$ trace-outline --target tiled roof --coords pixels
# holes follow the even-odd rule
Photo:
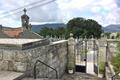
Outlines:
[[[1,30],[4,32],[3,33],[9,36],[10,37],[16,38],[20,36],[18,35],[22,32],[22,28],[5,28]]]
[[[11,38],[9,36],[5,34],[0,30],[0,38]]]
[[[2,28],[2,29],[0,33],[0,38],[4,38],[2,37],[9,38],[18,38],[31,39],[43,39],[41,38],[43,37],[38,34],[34,32],[27,30],[29,31],[23,31],[22,27],[18,28]]]
[[[31,31],[25,31],[20,33],[20,38],[31,39],[42,39],[43,37],[36,33]]]

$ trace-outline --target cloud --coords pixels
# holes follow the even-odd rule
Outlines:
[[[5,19],[0,19],[1,26],[2,25],[4,25],[6,27],[20,27],[21,23],[18,21],[14,20],[11,18],[3,18]]]
[[[59,16],[59,8],[58,8],[56,3],[54,2],[47,5],[48,6],[39,7],[29,11],[28,13],[30,17],[31,15],[31,21],[38,22],[46,22],[51,21],[49,22],[54,21],[60,21]]]
[[[104,0],[56,0],[56,1],[45,6],[41,7],[37,7],[33,9],[28,10],[28,15],[29,15],[32,22],[64,22],[66,23],[71,19],[75,17],[80,17],[89,18],[93,19],[97,21],[104,26],[115,23],[120,23],[120,8],[119,10],[120,5],[120,1],[118,0],[108,0],[110,1]],[[4,11],[8,11],[12,9],[15,9],[24,5],[26,5],[30,3],[35,2],[35,0],[18,0],[20,1],[12,0],[1,0],[0,3],[1,6],[0,9],[1,10],[0,13]],[[22,12],[12,16],[6,17],[6,19],[2,20],[0,20],[0,24],[1,23],[10,25],[10,23],[11,22],[11,26],[15,21],[15,24],[20,24],[20,17],[23,13]],[[10,22],[8,23],[5,21],[7,21],[7,17],[10,21]],[[42,1],[45,2],[42,0],[40,1]],[[50,1],[48,0],[47,0],[46,1]]]
[[[58,3],[60,3],[59,6],[59,7],[61,10],[61,12],[65,12],[61,15],[63,15],[65,21],[69,21],[67,20],[74,18],[72,17],[76,17],[79,16],[77,17],[91,18],[98,21],[98,22],[104,26],[108,25],[109,24],[116,23],[116,21],[119,21],[118,18],[119,15],[116,15],[116,14],[120,13],[115,11],[119,9],[118,5],[117,7],[117,2],[114,0],[108,0],[110,1],[104,0],[98,0],[100,1],[96,0],[88,0],[90,1],[86,0],[72,0],[68,3],[69,2],[65,2],[65,0],[62,0]],[[63,14],[66,13],[67,13],[67,15]],[[112,15],[113,13],[114,15]]]
[[[30,10],[28,9],[28,12],[27,13],[30,17],[30,21],[35,22],[51,22],[55,21],[58,22],[62,22],[61,18],[59,14],[59,10],[58,5],[56,2],[52,2],[52,3],[45,5],[47,6],[38,7],[40,6],[30,9]],[[31,0],[23,0],[15,1],[17,0],[12,0],[8,2],[4,0],[2,0],[0,3],[1,5],[2,3],[1,11],[0,13],[4,12],[2,11],[7,11],[18,8],[25,5],[35,2],[37,1]],[[1,23],[4,25],[8,24],[4,22],[7,22],[4,20],[8,20],[6,18],[10,18],[11,19],[10,22],[11,20],[11,25],[9,24],[11,27],[12,23],[12,22],[16,21],[14,22],[19,21],[20,23],[20,17],[23,13],[24,12],[19,12],[21,13],[14,14],[11,16],[9,16],[5,17],[5,19],[0,22]],[[42,2],[37,4],[38,5],[39,5],[46,2],[51,1],[51,0],[42,1],[38,0],[38,1]],[[30,8],[35,5],[30,5],[32,6],[26,8],[28,8]],[[5,16],[3,15],[5,14],[1,15],[0,16]],[[17,24],[16,26],[18,26]]]

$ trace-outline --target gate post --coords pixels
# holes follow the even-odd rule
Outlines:
[[[68,40],[68,59],[67,70],[69,74],[74,74],[75,70],[75,41],[73,37],[73,35],[74,34],[70,33],[70,38]]]

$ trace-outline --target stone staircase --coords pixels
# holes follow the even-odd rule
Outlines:
[[[0,71],[0,80],[19,80],[23,78],[25,76],[24,73],[17,72],[9,71]]]
[[[58,79],[38,78],[39,79],[27,78],[27,77],[25,77],[26,75],[24,73],[20,73],[20,72],[13,72],[13,71],[0,71],[0,80],[58,80]],[[59,80],[60,80],[60,79]]]
[[[60,79],[54,79],[42,78],[35,79],[31,78],[25,78],[21,80],[62,80]]]

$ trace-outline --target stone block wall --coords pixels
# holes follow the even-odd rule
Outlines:
[[[38,59],[56,69],[57,69],[59,76],[60,77],[62,76],[66,69],[67,63],[67,41],[63,40],[64,41],[53,42],[49,44],[45,45],[43,45],[35,46],[35,47],[22,50],[22,49],[0,48],[0,70],[12,71],[21,72],[26,72],[28,76],[33,76],[33,68],[36,61]],[[54,71],[40,63],[38,63],[37,66],[37,77],[50,77],[55,78],[56,76]]]

